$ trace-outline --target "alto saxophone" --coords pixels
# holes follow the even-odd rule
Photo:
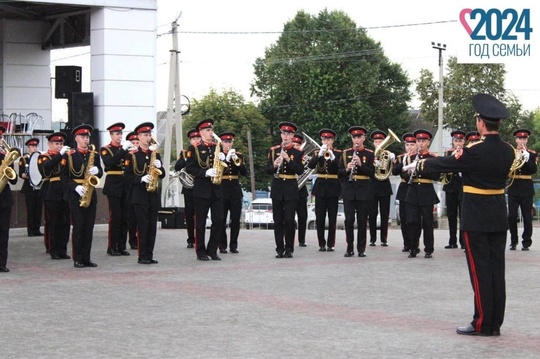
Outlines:
[[[211,178],[212,183],[217,185],[221,184],[224,168],[228,166],[227,165],[219,159],[221,140],[214,132],[213,135],[216,140],[217,141],[216,146],[214,153],[214,158],[213,167],[216,171],[216,176],[212,177]]]
[[[146,188],[148,192],[154,192],[157,190],[159,177],[161,176],[162,172],[161,170],[155,167],[154,163],[157,158],[159,144],[157,142],[153,137],[151,140],[151,147],[152,151],[151,155],[149,168],[148,173],[150,176],[150,180],[147,184]]]
[[[79,201],[80,207],[87,208],[90,204],[92,199],[92,195],[95,187],[99,185],[100,181],[98,177],[90,173],[90,168],[94,166],[95,156],[95,145],[91,144],[89,149],[90,153],[87,165],[86,170],[83,186],[85,190],[84,194],[80,197]]]

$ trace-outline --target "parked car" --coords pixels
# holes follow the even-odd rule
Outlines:
[[[336,225],[336,229],[345,229],[344,221],[345,223],[344,205],[341,199],[338,204],[338,209]],[[307,229],[316,229],[316,224],[315,205],[311,204],[308,208],[308,212]],[[381,228],[381,220],[380,213],[378,213],[377,220],[377,228]],[[325,228],[327,229],[329,225],[328,215],[326,215],[325,222]],[[355,221],[355,228],[357,228],[357,221]],[[389,223],[391,223],[391,218],[389,218]],[[369,229],[369,222],[368,227]]]
[[[273,228],[274,223],[273,223],[272,200],[269,198],[259,198],[252,201],[247,209],[246,208],[244,219],[246,229],[250,229],[254,227]]]
[[[433,208],[433,225],[434,229],[438,229],[439,225],[438,207],[436,203]],[[395,209],[397,225],[401,225],[401,220],[399,212],[400,201],[399,200],[395,200]]]

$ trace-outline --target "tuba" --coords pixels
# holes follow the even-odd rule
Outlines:
[[[523,167],[527,161],[524,154],[527,150],[526,148],[522,149],[523,150],[518,150],[512,146],[514,153],[515,157],[513,162],[510,168],[508,176],[510,180],[507,186],[505,187],[510,187],[513,183],[515,172]]]
[[[152,137],[150,142],[151,144],[150,149],[152,150],[149,167],[148,173],[150,176],[150,182],[148,182],[146,188],[148,192],[154,192],[157,190],[159,177],[162,173],[162,171],[155,167],[154,163],[157,158],[158,148],[159,145],[156,140]]]
[[[212,183],[217,185],[221,184],[224,168],[228,166],[227,165],[219,159],[219,155],[221,146],[221,141],[220,137],[213,133],[213,135],[216,140],[216,147],[214,153],[214,158],[213,167],[216,171],[216,176],[211,178]]]
[[[304,171],[298,178],[298,189],[302,188],[310,177],[315,172],[316,168],[311,169],[307,166],[311,158],[312,157],[308,155],[315,150],[320,150],[321,146],[314,140],[304,132],[301,133],[304,135],[304,140],[299,149],[304,152],[303,161],[304,167]],[[327,150],[324,155],[325,159],[330,159],[330,154]]]
[[[0,193],[3,191],[8,181],[13,180],[18,176],[14,169],[10,167],[14,162],[18,158],[22,155],[19,149],[10,147],[4,139],[2,139],[2,145],[6,150],[6,154],[0,166]]]
[[[375,168],[375,172],[374,176],[377,180],[382,181],[386,180],[390,175],[392,171],[393,165],[393,161],[390,160],[390,152],[385,149],[394,142],[401,142],[399,138],[394,133],[392,130],[388,129],[389,135],[381,143],[375,150],[374,155],[376,159],[380,162],[379,166]]]
[[[194,176],[190,175],[185,169],[186,168],[183,168],[179,171],[178,176],[179,180],[184,188],[190,189],[193,188],[194,184]]]
[[[86,167],[86,171],[84,181],[82,185],[85,189],[84,195],[80,197],[79,202],[80,207],[88,208],[90,204],[92,199],[92,195],[95,187],[99,185],[100,179],[96,176],[89,173],[90,168],[94,166],[95,153],[95,145],[91,144],[89,149],[90,153]]]

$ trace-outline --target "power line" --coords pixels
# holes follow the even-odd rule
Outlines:
[[[298,33],[325,33],[338,32],[351,31],[366,30],[381,29],[396,28],[420,26],[434,25],[437,24],[454,23],[458,20],[441,20],[443,21],[426,22],[420,23],[402,24],[386,25],[380,26],[339,29],[329,29],[307,30],[270,31],[180,31],[177,33],[186,34],[217,35],[258,35],[275,34]],[[164,33],[157,35],[160,36],[165,35],[169,33]]]

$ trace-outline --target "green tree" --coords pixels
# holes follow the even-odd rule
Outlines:
[[[523,112],[522,106],[517,98],[506,90],[504,86],[506,71],[503,64],[458,64],[456,57],[450,57],[447,66],[448,75],[444,77],[444,88],[443,95],[444,105],[443,116],[445,128],[469,130],[476,130],[473,118],[474,112],[471,101],[472,97],[478,93],[488,93],[498,98],[506,104],[511,115],[507,120],[502,121],[500,131],[503,138],[513,143],[512,136],[513,131],[521,127],[530,128],[533,124],[533,115],[527,111]],[[434,80],[434,76],[429,70],[421,69],[420,77],[416,84],[416,90],[422,103],[420,107],[421,116],[426,121],[436,125],[438,121],[438,108],[439,104],[438,97],[439,82]]]
[[[283,33],[278,40],[265,51],[265,57],[257,59],[254,65],[255,79],[251,86],[252,95],[260,98],[260,111],[270,122],[270,131],[276,144],[280,141],[277,123],[285,120],[295,122],[305,132],[314,138],[321,128],[331,128],[339,134],[336,143],[338,147],[350,146],[347,129],[353,125],[363,125],[369,130],[380,129],[385,131],[389,128],[400,134],[406,128],[408,122],[407,103],[410,99],[409,87],[410,81],[399,65],[391,63],[385,56],[380,44],[369,37],[364,29],[360,28],[342,11],[328,11],[324,9],[316,17],[300,10],[294,19],[284,25]]]
[[[243,187],[251,191],[250,178],[251,174],[255,176],[256,189],[268,190],[271,177],[265,174],[266,158],[266,150],[270,147],[271,141],[268,132],[268,122],[261,114],[258,108],[252,103],[246,103],[243,97],[232,90],[228,90],[218,94],[213,88],[209,93],[201,99],[192,101],[190,114],[185,116],[183,125],[184,137],[188,130],[194,127],[201,120],[210,118],[214,120],[214,131],[217,135],[222,132],[234,132],[236,136],[234,146],[237,151],[243,153],[248,167],[248,176],[239,178]],[[249,155],[247,136],[248,131],[251,132],[253,155]],[[253,160],[255,173],[249,173],[249,162]],[[186,149],[189,142],[186,136],[184,140]]]

